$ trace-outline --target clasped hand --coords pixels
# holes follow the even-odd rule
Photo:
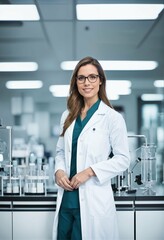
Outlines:
[[[56,182],[59,186],[68,191],[73,191],[75,189],[79,188],[80,185],[88,180],[90,177],[95,175],[92,169],[90,168],[88,168],[76,174],[71,178],[73,179],[69,179],[67,175],[64,171],[59,169],[55,174]]]

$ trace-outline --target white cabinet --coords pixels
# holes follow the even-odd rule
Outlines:
[[[0,211],[0,240],[12,240],[12,213],[10,212],[4,211]]]
[[[115,201],[115,202],[117,209],[117,214],[118,224],[120,236],[120,240],[133,240],[134,238],[134,216],[133,205],[133,201]]]
[[[15,201],[17,202],[13,202],[13,240],[52,240],[52,234],[53,222],[55,210],[55,202],[53,201],[40,201],[34,202],[36,201]]]
[[[137,211],[136,214],[136,240],[163,240],[164,238],[164,211]]]
[[[117,211],[118,219],[118,223],[120,235],[120,240],[133,240],[134,238],[134,212],[132,211]]]
[[[30,200],[20,200],[16,199],[15,201],[0,201],[0,240],[52,240],[52,235],[53,223],[56,205],[56,199],[53,197],[46,200],[46,198],[39,201],[37,199],[29,201]],[[137,198],[139,199],[131,198],[129,201],[125,199],[121,200],[119,198],[115,201],[117,212],[118,225],[120,234],[120,240],[164,240],[164,202],[163,197],[159,199],[154,197],[155,200],[147,200],[144,198]]]
[[[13,240],[51,240],[52,238],[52,228],[53,224],[54,212],[48,211],[38,211],[40,212],[34,211],[28,211],[30,212],[24,211],[20,211],[22,212],[13,212]]]
[[[163,240],[164,238],[164,201],[136,201],[136,240]]]
[[[0,201],[0,240],[12,240],[12,212],[10,210],[11,206],[11,202],[9,201]]]

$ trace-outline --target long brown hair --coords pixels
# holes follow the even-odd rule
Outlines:
[[[64,136],[65,131],[78,116],[81,112],[81,111],[84,106],[84,100],[83,98],[78,91],[77,85],[76,81],[77,82],[76,78],[80,67],[90,64],[96,67],[102,83],[100,86],[98,94],[99,98],[100,99],[106,104],[110,107],[113,108],[107,97],[106,92],[106,77],[103,69],[99,62],[95,59],[91,57],[86,57],[82,59],[81,59],[76,66],[73,72],[71,79],[69,94],[69,96],[67,102],[67,108],[69,112],[69,113],[65,121],[62,134],[60,135],[63,136]]]

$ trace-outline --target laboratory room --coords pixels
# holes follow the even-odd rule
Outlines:
[[[146,240],[164,240],[164,43],[164,0],[57,0],[0,0],[0,240]],[[68,217],[69,224],[64,222],[64,217]]]

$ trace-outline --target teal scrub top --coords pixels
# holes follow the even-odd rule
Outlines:
[[[77,144],[78,138],[81,132],[87,123],[98,108],[100,103],[100,98],[87,112],[87,113],[86,117],[82,120],[81,120],[80,116],[77,117],[74,128],[73,132],[72,143],[72,150],[71,161],[70,176],[70,180],[77,172],[76,166],[77,156]],[[72,191],[64,191],[64,192],[61,205],[62,208],[79,208],[79,196],[78,189],[76,189]]]

